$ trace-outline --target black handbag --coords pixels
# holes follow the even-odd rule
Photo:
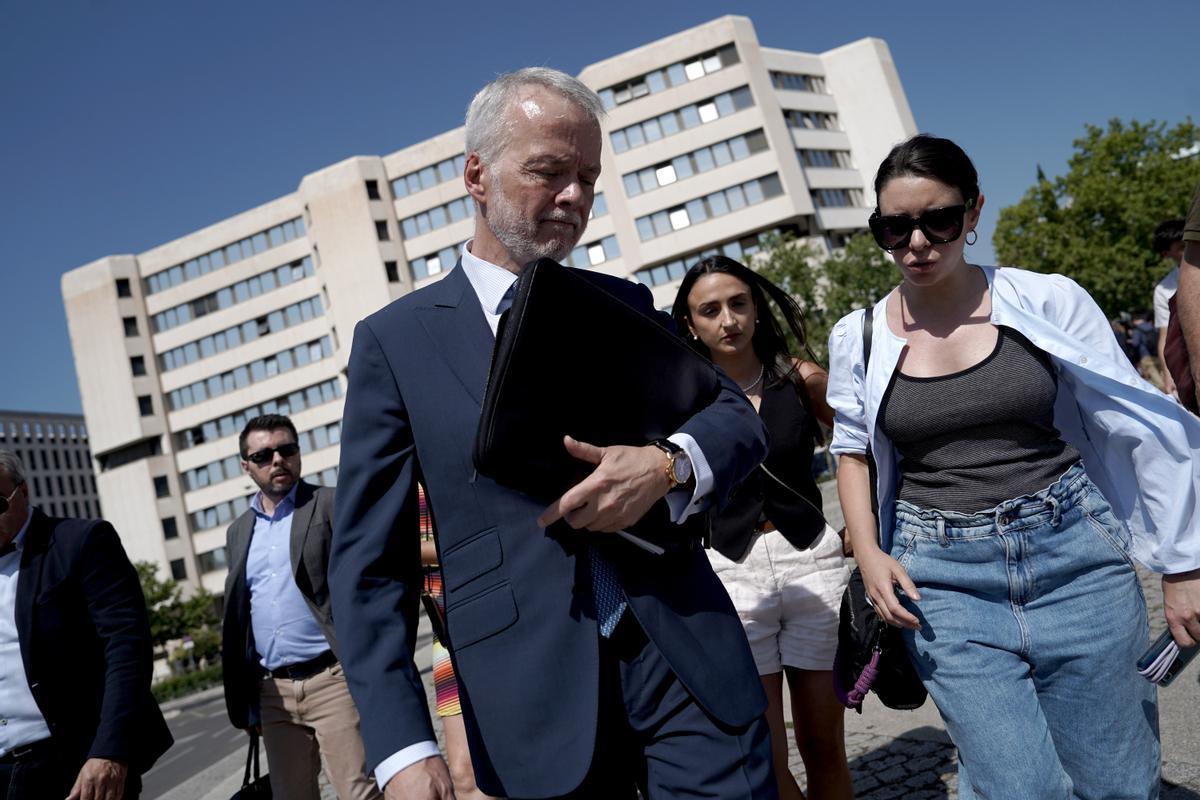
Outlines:
[[[842,598],[839,617],[838,642],[833,670],[834,690],[842,704],[861,713],[861,705],[869,691],[874,691],[884,706],[899,710],[913,710],[924,704],[928,693],[916,673],[909,657],[900,630],[887,624],[868,601],[861,571],[855,568]],[[872,308],[866,308],[863,321],[864,376],[869,362],[872,332]],[[868,447],[867,458],[870,478],[872,509],[878,515],[875,462]]]
[[[250,741],[242,787],[232,796],[230,800],[271,800],[272,792],[268,775],[260,774],[259,753],[259,735],[253,728],[250,732]]]

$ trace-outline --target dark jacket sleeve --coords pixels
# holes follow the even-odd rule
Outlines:
[[[413,661],[420,587],[420,559],[417,517],[417,460],[407,411],[391,367],[368,320],[356,327],[349,365],[349,384],[345,404],[334,528],[330,559],[330,589],[336,634],[349,687],[361,716],[368,770],[408,745],[435,739],[420,675]]]
[[[137,574],[122,548],[118,535],[109,523],[98,520],[86,534],[79,558],[80,583],[89,616],[102,643],[105,662],[104,690],[99,722],[88,756],[131,761],[139,751],[138,739],[147,733],[140,729],[138,710],[151,682],[153,653],[146,607]]]

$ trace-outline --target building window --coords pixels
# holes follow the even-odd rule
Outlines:
[[[123,317],[124,335],[127,337],[135,337],[139,335],[137,321],[136,317]]]
[[[600,240],[575,247],[562,263],[566,266],[580,268],[590,268],[620,256],[620,250],[615,236],[610,235]]]
[[[610,135],[614,152],[619,153],[674,135],[702,124],[708,123],[754,105],[753,95],[747,85],[733,90],[614,131]]]
[[[227,437],[236,436],[250,419],[265,414],[276,414],[293,415],[308,408],[313,408],[333,401],[342,396],[341,382],[335,378],[297,390],[288,394],[206,422],[199,426],[175,435],[176,446],[180,449],[186,449]]]
[[[117,296],[123,298],[132,297],[130,281],[124,278],[118,278],[116,281],[116,286]]]
[[[812,201],[815,207],[820,208],[855,207],[861,207],[864,201],[861,189],[850,188],[846,189],[823,189],[811,191]]]
[[[147,395],[142,395],[137,398],[139,412],[142,417],[152,416],[154,412],[153,404],[151,396]]]
[[[400,220],[400,226],[405,238],[411,238],[440,228],[455,222],[473,217],[475,212],[473,200],[469,197],[462,197]]]
[[[635,222],[641,240],[645,241],[656,238],[707,220],[727,214],[783,194],[781,182],[775,173],[727,188],[690,201],[686,204],[637,218]]]
[[[148,294],[156,293],[200,277],[212,271],[276,247],[305,235],[305,224],[302,217],[297,217],[265,230],[149,276],[144,283]]]
[[[459,177],[463,174],[465,163],[465,154],[459,154],[453,157],[404,175],[392,181],[390,185],[394,196],[398,199]]]
[[[156,498],[162,498],[170,496],[169,484],[166,476],[156,476],[153,478],[153,482]]]
[[[162,332],[217,311],[242,303],[266,293],[314,275],[313,258],[307,257],[264,272],[214,292],[160,312],[153,317],[153,329],[157,332]]]
[[[162,371],[170,371],[226,351],[264,336],[283,330],[324,315],[323,305],[318,295],[306,299],[252,320],[169,350],[161,354],[159,359]]]
[[[170,561],[170,569],[173,580],[179,581],[186,580],[187,576],[185,561],[182,559],[177,559]]]
[[[827,93],[824,76],[776,71],[771,71],[770,76],[774,88],[779,89],[823,94]]]
[[[636,99],[687,83],[739,62],[735,45],[729,44],[717,50],[706,52],[685,61],[677,62],[668,66],[603,89],[598,93],[604,106],[608,110]]]
[[[143,376],[147,374],[146,371],[144,356],[132,356],[130,359],[130,365],[133,376]]]
[[[761,251],[763,244],[770,236],[789,234],[796,239],[807,234],[798,226],[790,225],[783,228],[771,228],[749,235],[740,237],[659,265],[639,270],[635,275],[637,280],[647,286],[653,287],[681,279],[692,264],[703,258],[716,255],[724,255],[737,261],[745,262],[754,255]]]
[[[179,410],[234,391],[332,356],[333,352],[331,337],[325,336],[240,366],[172,391],[168,396],[169,405],[172,410]]]
[[[386,220],[376,220],[374,221],[377,238],[381,241],[386,241],[390,240],[390,236]]]
[[[435,253],[411,260],[409,266],[414,280],[420,280],[440,273],[453,267],[456,263],[464,243],[459,243],[452,246],[443,248]]]
[[[365,181],[367,195],[370,200],[377,200],[381,199],[379,191],[378,181],[373,179]]]
[[[219,547],[214,550],[198,554],[197,558],[199,570],[205,574],[221,570],[227,567],[226,549],[223,547]]]
[[[802,164],[807,168],[854,168],[849,151],[841,150],[807,149],[797,150]]]
[[[720,167],[769,149],[764,132],[760,129],[675,157],[670,161],[661,162],[623,176],[623,184],[627,195],[632,197]]]
[[[400,281],[397,262],[389,260],[384,262],[385,271],[389,283],[399,283]]]
[[[831,130],[840,130],[837,115],[831,113],[811,111],[785,110],[785,120],[790,127],[798,129]]]

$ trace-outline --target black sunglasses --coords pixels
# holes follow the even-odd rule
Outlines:
[[[930,244],[940,244],[952,242],[958,239],[963,233],[966,212],[973,208],[974,200],[962,204],[927,210],[915,218],[907,215],[881,215],[876,210],[869,218],[869,226],[878,245],[885,250],[892,251],[910,246],[911,234],[918,226]]]
[[[0,515],[2,515],[8,511],[12,501],[23,482],[23,481],[16,484],[12,493],[7,497],[0,496]]]
[[[272,462],[277,451],[282,458],[289,458],[297,454],[300,450],[299,444],[293,443],[285,443],[276,448],[266,448],[250,453],[245,456],[246,460],[257,465],[265,465]]]

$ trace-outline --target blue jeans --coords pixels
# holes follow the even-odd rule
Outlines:
[[[1129,555],[1130,537],[1079,463],[1041,493],[1004,502],[988,512],[965,514],[923,509],[898,501],[893,553],[922,594],[918,603],[902,597],[905,606],[922,621],[920,631],[904,631],[908,650],[960,753],[959,796],[963,800],[1069,800],[1152,800],[1159,796],[1159,752],[1156,689],[1137,674],[1134,663],[1149,643],[1146,605]]]

